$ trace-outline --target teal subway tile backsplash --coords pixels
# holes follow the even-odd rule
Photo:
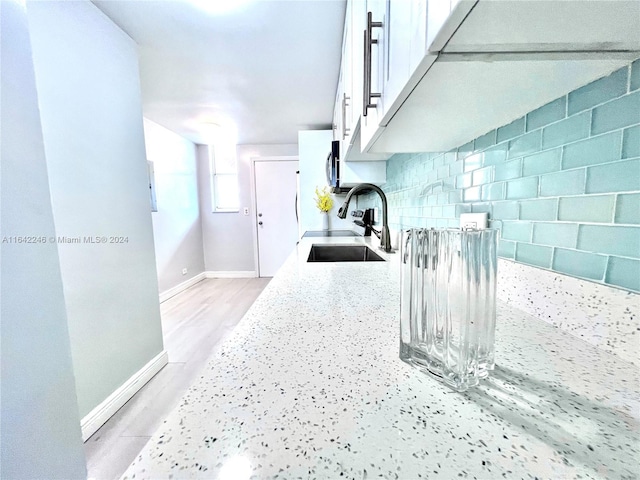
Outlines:
[[[453,177],[450,177],[442,179],[442,191],[444,192],[448,192],[455,189],[455,178]]]
[[[615,195],[598,195],[596,196],[581,196],[561,198],[559,200],[558,220],[563,221],[601,223],[612,223],[615,199]]]
[[[558,198],[551,198],[549,199],[543,199],[525,200],[520,202],[520,214],[519,218],[522,220],[537,220],[545,221],[556,220],[558,208]]]
[[[515,259],[520,262],[545,268],[550,268],[553,251],[552,247],[534,245],[523,243],[517,243]]]
[[[468,156],[464,158],[464,171],[469,172],[479,168],[482,166],[482,157],[483,157],[481,153],[477,153]]]
[[[630,92],[635,90],[640,89],[640,58],[639,60],[634,61],[631,67],[630,84]]]
[[[477,170],[472,172],[472,185],[476,186],[492,182],[493,176],[493,167],[488,166]]]
[[[497,252],[500,257],[505,258],[514,259],[515,257],[516,242],[508,241],[509,240],[500,239],[498,245]]]
[[[488,201],[503,200],[505,197],[505,182],[498,182],[485,185],[482,185],[481,190],[481,199],[484,201]]]
[[[596,280],[603,280],[607,262],[607,256],[558,248],[555,252],[553,264],[554,270],[571,275]]]
[[[474,142],[473,140],[469,142],[459,147],[458,146],[457,152],[463,154],[472,152],[474,149]]]
[[[549,150],[523,158],[523,168],[522,175],[524,176],[537,175],[545,173],[560,171],[562,150],[561,148],[554,148],[556,149]]]
[[[461,160],[453,163],[449,165],[449,176],[454,176],[460,174],[464,172],[464,162],[465,161]]]
[[[563,119],[566,115],[566,104],[567,100],[566,97],[561,97],[527,114],[526,119],[526,130],[531,131],[557,121]]]
[[[519,179],[513,180],[507,182],[507,188],[506,199],[520,199],[531,198],[537,196],[538,188],[538,177],[528,177]]]
[[[392,156],[387,163],[387,182],[383,187],[388,197],[390,226],[395,229],[414,227],[442,228],[458,226],[461,213],[489,212],[490,227],[502,231],[497,251],[500,257],[629,290],[640,291],[640,118],[633,112],[640,95],[640,60],[630,65],[538,108],[509,124],[493,130],[449,152],[403,153]],[[359,207],[380,205],[378,196],[372,194],[359,199]]]
[[[445,218],[455,218],[456,214],[456,210],[455,205],[449,205],[442,207],[442,216]]]
[[[463,174],[459,175],[458,174],[455,181],[455,185],[457,189],[467,188],[472,186],[472,172],[471,172]]]
[[[615,257],[610,257],[605,280],[606,283],[611,285],[618,286],[632,290],[640,291],[640,261],[631,259]]]
[[[502,230],[501,237],[507,240],[511,240],[523,242],[531,242],[532,222],[507,221],[503,221]]]
[[[491,146],[496,145],[496,132],[497,131],[493,130],[477,138],[474,142],[474,150],[484,150]]]
[[[587,111],[580,114],[572,116],[566,119],[547,126],[542,131],[542,144],[543,148],[550,148],[562,145],[588,137],[591,129],[591,112]]]
[[[585,251],[604,253],[614,255],[627,257],[640,258],[640,227],[612,226],[588,225],[580,225],[578,240],[578,249]]]
[[[448,201],[449,201],[450,204],[458,204],[462,202],[463,200],[463,190],[456,190],[448,193],[449,197]]]
[[[454,163],[457,159],[457,152],[458,151],[455,150],[445,153],[444,158],[443,160],[445,165],[448,165]]]
[[[540,177],[540,196],[544,197],[566,195],[573,195],[585,193],[585,181],[586,173],[585,169],[567,171],[544,175]]]
[[[578,229],[578,225],[574,223],[559,223],[561,222],[546,223],[540,222],[542,223],[535,223],[533,231],[533,243],[543,245],[567,247],[568,248],[574,248],[577,241]]]
[[[562,167],[567,169],[619,160],[621,155],[621,150],[622,132],[619,130],[611,133],[595,137],[565,146]]]
[[[509,124],[504,126],[497,129],[497,144],[507,140],[520,136],[524,133],[525,129],[525,118],[523,117],[516,120]]]
[[[508,157],[513,158],[540,151],[541,147],[541,130],[536,130],[509,141],[508,148]]]
[[[497,202],[493,204],[493,214],[494,218],[505,220],[514,220],[518,219],[519,213],[519,203],[515,201],[505,201],[503,202]]]
[[[455,214],[455,218],[459,218],[462,213],[471,213],[471,204],[458,204],[454,206],[456,207]]]
[[[475,187],[467,188],[464,192],[464,201],[467,202],[476,201],[480,201],[481,199],[481,187],[477,186]]]
[[[471,212],[474,213],[487,213],[491,216],[492,205],[489,203],[473,203],[471,206]]]
[[[586,193],[625,192],[640,190],[640,159],[633,159],[605,165],[591,167],[587,171]]]
[[[483,152],[483,158],[482,162],[483,166],[494,165],[500,164],[505,162],[507,154],[506,146],[503,144],[488,149]]]
[[[513,179],[517,178],[521,176],[522,168],[522,159],[516,159],[500,165],[496,165],[494,171],[494,180],[499,181]]]
[[[640,194],[622,194],[617,197],[615,216],[615,222],[621,224],[640,224]]]
[[[623,137],[622,158],[626,159],[634,157],[640,157],[640,125],[639,125],[625,129],[623,133]]]
[[[592,134],[597,134],[611,131],[640,123],[640,90],[604,104],[594,109],[592,116]]]
[[[571,115],[578,112],[595,106],[609,100],[619,97],[627,92],[627,87],[628,67],[617,70],[608,76],[597,80],[568,94],[568,114]]]

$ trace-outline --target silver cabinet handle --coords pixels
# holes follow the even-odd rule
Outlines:
[[[342,124],[343,128],[342,137],[343,141],[347,136],[347,132],[348,134],[350,132],[350,128],[347,128],[346,123],[347,116],[346,113],[346,107],[350,104],[347,102],[351,99],[345,94],[347,93],[343,93],[342,108]]]
[[[363,90],[363,116],[367,116],[368,109],[377,107],[375,103],[371,103],[371,98],[381,98],[381,93],[371,93],[371,68],[372,70],[371,49],[372,45],[378,43],[378,40],[372,38],[372,28],[381,28],[384,24],[381,22],[372,22],[372,12],[367,12],[367,27],[364,33],[364,67]]]

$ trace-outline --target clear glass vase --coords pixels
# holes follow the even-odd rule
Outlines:
[[[494,368],[494,349],[496,309],[497,231],[488,229],[480,230],[457,230],[412,229],[404,231],[402,238],[400,359],[438,379],[458,391],[464,391],[475,385]]]

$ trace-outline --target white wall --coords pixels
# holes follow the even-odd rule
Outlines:
[[[212,213],[207,146],[198,146],[199,178],[199,188],[204,242],[205,266],[206,271],[234,271],[257,272],[254,255],[253,230],[252,223],[255,217],[254,208],[251,202],[251,190],[250,159],[254,157],[283,156],[296,156],[299,148],[294,144],[282,145],[238,145],[237,150],[239,185],[239,192],[241,209],[246,206],[250,208],[250,216],[244,216],[242,212],[234,213]],[[274,185],[274,195],[277,195],[277,185]]]
[[[90,2],[33,2],[27,3],[45,150],[49,172],[54,219],[58,236],[76,237],[97,236],[127,238],[127,244],[58,244],[80,414],[82,418],[158,354],[163,349],[144,139],[136,44]]]
[[[326,160],[331,148],[331,142],[333,138],[333,133],[330,129],[321,131],[298,131],[300,174],[300,202],[301,232],[307,231],[322,230],[322,215],[315,205],[315,187],[321,188],[327,185],[326,172]],[[329,214],[330,218],[330,229],[334,230],[355,228],[349,216],[344,220],[337,217],[337,213],[347,195],[333,195],[334,205]],[[356,198],[350,204],[351,211],[355,208]]]
[[[0,479],[83,479],[86,474],[61,276],[56,244],[47,240],[56,235],[51,205],[26,16],[23,6],[18,1],[1,1],[0,6],[0,42],[2,46],[0,88],[2,94],[0,150],[1,204],[0,237],[38,236],[44,238],[44,243],[0,243],[1,305],[0,309],[2,402],[0,407],[1,431]]]
[[[152,213],[159,292],[164,292],[197,275],[204,272],[203,240],[197,186],[196,146],[191,142],[161,126],[145,118],[144,128],[147,159],[154,163],[157,206],[158,211]],[[187,268],[187,275],[182,274],[182,268]]]

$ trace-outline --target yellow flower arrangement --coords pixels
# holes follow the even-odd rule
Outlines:
[[[333,205],[333,199],[330,194],[327,190],[327,187],[323,187],[321,191],[317,186],[314,193],[316,194],[315,201],[316,205],[319,210],[323,212],[328,212],[332,209]]]

